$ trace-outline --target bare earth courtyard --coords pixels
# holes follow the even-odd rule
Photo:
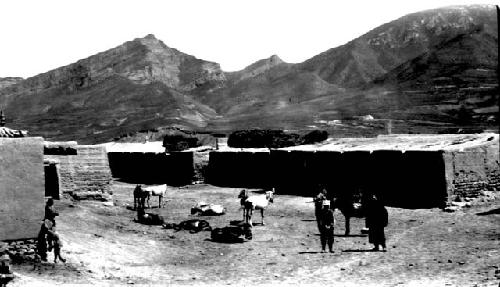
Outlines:
[[[113,188],[114,205],[89,201],[72,202],[66,198],[56,204],[61,216],[57,218],[57,228],[64,242],[62,253],[68,260],[65,264],[44,263],[39,270],[34,271],[31,264],[13,266],[17,277],[9,286],[91,285],[95,286],[138,285],[236,285],[240,286],[285,285],[385,286],[498,286],[500,279],[500,198],[475,202],[472,206],[450,214],[438,209],[412,209],[389,208],[389,225],[386,230],[388,241],[388,252],[367,252],[372,247],[359,231],[364,225],[364,219],[352,219],[350,237],[344,237],[344,217],[336,210],[335,241],[335,254],[320,253],[320,245],[311,198],[288,195],[277,195],[274,202],[266,211],[266,226],[256,225],[253,229],[253,240],[236,244],[210,242],[210,231],[195,234],[133,223],[136,213],[126,207],[133,205],[133,184],[114,181]],[[199,218],[209,221],[212,227],[228,226],[231,220],[240,220],[242,216],[237,195],[240,189],[215,187],[208,185],[194,185],[169,189],[166,205],[163,209],[153,208],[148,212],[157,212],[164,216],[166,222],[178,223],[186,219]],[[227,214],[216,217],[190,216],[190,208],[198,201],[222,204],[227,208]],[[256,213],[253,222],[260,222],[260,214]],[[151,202],[157,206],[156,196]],[[51,263],[54,255],[48,254]]]

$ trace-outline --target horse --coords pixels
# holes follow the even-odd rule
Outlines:
[[[332,204],[331,208],[333,209],[338,208],[345,218],[345,234],[347,237],[350,233],[350,217],[363,218],[364,216],[364,209],[362,203],[358,200],[351,194],[341,194],[330,198]]]
[[[262,225],[265,225],[264,220],[264,211],[267,206],[274,201],[274,187],[273,190],[266,191],[264,195],[255,195],[249,196],[246,190],[242,190],[238,196],[242,200],[240,201],[244,207],[244,218],[245,222],[253,226],[252,219],[253,211],[258,209],[261,211]]]
[[[239,237],[244,236],[245,239],[250,240],[252,239],[252,229],[251,224],[245,223],[241,226],[228,226],[221,228],[216,228],[211,231],[211,237],[212,241],[217,242],[232,243],[241,242],[245,241]]]
[[[145,207],[145,203],[146,197],[147,199],[149,195],[147,191],[144,191],[144,190],[140,184],[137,184],[133,192],[134,198],[134,210],[141,209],[141,208],[144,209]]]
[[[225,209],[222,205],[216,204],[208,204],[204,202],[198,202],[196,205],[191,208],[191,215],[198,214],[202,215],[203,216],[213,216],[224,215],[226,211],[226,207]]]
[[[167,187],[166,183],[161,185],[154,185],[145,187],[141,187],[144,192],[147,192],[147,204],[149,209],[150,207],[150,197],[154,196],[158,196],[159,199],[159,203],[158,208],[161,208],[164,204],[163,199],[166,195]]]

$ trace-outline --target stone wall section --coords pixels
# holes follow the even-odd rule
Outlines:
[[[46,159],[57,161],[59,163],[60,185],[61,193],[67,193],[77,199],[93,199],[104,200],[109,199],[111,176],[107,154],[104,146],[96,145],[76,145],[77,155],[45,155]]]
[[[498,145],[492,145],[488,146],[458,151],[450,151],[445,153],[445,158],[447,173],[448,194],[451,200],[459,198],[472,197],[476,197],[480,195],[482,191],[489,190],[500,190],[500,173]]]
[[[496,191],[500,191],[500,168],[499,147],[499,143],[486,148],[485,168],[487,180],[487,186],[488,190]]]

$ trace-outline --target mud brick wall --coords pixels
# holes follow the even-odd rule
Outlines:
[[[499,145],[497,144],[486,148],[485,166],[485,170],[487,179],[487,187],[489,190],[500,191],[500,168],[499,149]]]
[[[60,187],[61,193],[67,193],[78,199],[108,199],[110,191],[111,173],[107,154],[104,146],[94,145],[76,145],[77,154],[63,155],[45,155],[46,159],[59,162]]]
[[[43,148],[43,139],[36,137],[30,137],[26,138],[0,138],[0,240],[12,240],[30,238],[36,238],[39,230],[41,220],[43,219],[45,202],[44,197],[45,192],[44,181]]]
[[[209,154],[208,150],[203,152],[194,152],[193,155],[194,172],[193,177],[193,182],[199,182],[197,183],[206,182],[205,177],[208,176]]]
[[[441,151],[390,151],[378,150],[370,154],[369,175],[368,183],[366,187],[367,191],[378,195],[387,205],[392,206],[410,208],[421,208],[444,207],[447,201],[447,192],[445,163]]]
[[[112,176],[121,180],[132,183],[157,184],[161,184],[165,183],[169,185],[180,186],[192,183],[194,175],[194,169],[193,152],[175,152],[168,154],[165,153],[113,152],[108,153],[109,163],[112,174]]]
[[[269,152],[220,152],[214,151],[209,153],[209,163],[206,181],[208,183],[220,186],[233,187],[242,187],[265,188],[270,186],[272,178],[272,171]]]
[[[456,197],[474,197],[479,195],[482,190],[488,189],[488,179],[486,170],[487,154],[486,149],[482,148],[476,148],[462,151],[450,151],[446,152],[447,167],[449,170],[447,173],[448,191],[449,195],[452,200]]]

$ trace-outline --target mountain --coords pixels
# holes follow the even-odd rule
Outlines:
[[[134,40],[109,50],[79,61],[73,64],[50,71],[0,89],[0,106],[3,107],[8,118],[7,123],[11,122],[16,126],[26,127],[33,134],[61,140],[77,139],[83,142],[93,142],[112,139],[118,135],[139,130],[154,128],[159,125],[178,125],[190,128],[206,126],[208,120],[216,116],[214,110],[192,98],[188,93],[208,83],[217,86],[225,82],[225,76],[218,64],[201,60],[168,47],[152,35]]]
[[[384,132],[387,119],[393,119],[395,132],[447,132],[467,127],[498,129],[498,27],[495,5],[474,5],[448,7],[414,13],[382,25],[343,45],[326,51],[301,63],[295,64],[286,63],[276,55],[255,62],[240,71],[224,72],[217,63],[201,60],[169,47],[151,35],[131,41],[117,47],[71,64],[28,79],[0,80],[0,105],[8,116],[7,124],[15,128],[27,129],[32,134],[60,140],[78,140],[84,143],[107,141],[121,135],[168,126],[207,131],[230,131],[235,129],[262,128],[302,129],[325,128],[337,135],[369,135]],[[362,119],[371,114],[376,119],[369,122]]]
[[[455,6],[414,13],[378,27],[356,39],[342,46],[328,50],[300,64],[302,69],[315,72],[328,82],[350,87],[356,87],[368,83],[381,76],[405,62],[421,55],[433,47],[462,34],[478,33],[478,31],[498,37],[498,27],[494,5],[473,5],[471,6]]]
[[[334,133],[346,133],[320,123],[357,118],[369,114],[378,119],[394,119],[404,121],[395,123],[402,127],[395,132],[428,132],[453,131],[452,127],[472,126],[496,129],[498,105],[498,27],[494,5],[475,5],[470,6],[455,6],[414,13],[378,27],[342,46],[328,50],[300,64],[271,67],[254,76],[235,81],[229,75],[226,88],[215,97],[219,102],[205,102],[223,113],[224,117],[211,122],[210,128],[222,124],[225,129],[236,129],[248,126],[283,128],[288,129],[316,126],[334,129]],[[445,81],[460,81],[460,84],[451,85]],[[468,119],[464,122],[463,113],[468,114]],[[362,134],[366,131],[361,129],[358,134]],[[422,128],[422,122],[429,127]]]

